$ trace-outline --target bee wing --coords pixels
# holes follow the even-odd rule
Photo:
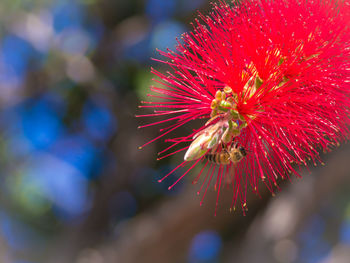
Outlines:
[[[193,139],[195,139],[199,136],[203,134],[206,134],[207,136],[211,136],[210,135],[215,133],[220,127],[220,122],[218,122],[214,124],[208,126],[202,130],[196,133],[193,137]]]
[[[199,136],[203,134],[205,131],[205,129],[202,130],[196,133],[193,137],[193,139],[195,139]]]
[[[211,140],[209,141],[207,149],[211,149],[215,146],[222,142],[223,135],[224,135],[226,130],[228,129],[228,125],[227,123],[223,121],[220,121],[215,124],[216,126],[215,132],[214,132]]]
[[[205,124],[206,125],[208,125],[220,116],[218,115],[217,115],[213,117],[208,120]]]
[[[208,144],[207,149],[212,149],[212,148],[220,143],[223,135],[226,128],[225,127],[221,127],[223,128],[218,129],[215,133],[210,140]]]
[[[201,158],[207,151],[220,143],[223,134],[226,129],[228,128],[227,125],[224,121],[218,121],[218,122],[212,125],[211,125],[195,134],[193,138],[194,138],[194,140],[191,144],[186,153],[183,160],[188,161],[195,160]]]
[[[209,137],[204,133],[203,133],[200,135],[193,141],[185,154],[184,159],[186,161],[190,161],[195,160],[200,158],[208,151],[207,146],[208,140],[209,142]]]

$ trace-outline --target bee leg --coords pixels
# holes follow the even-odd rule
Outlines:
[[[237,148],[238,144],[238,142],[236,141],[232,143],[231,148],[235,148],[233,149]]]
[[[224,143],[222,141],[221,144],[222,149],[225,149],[226,147]]]
[[[228,146],[225,148],[229,151],[231,151],[232,150],[234,142],[233,142]]]
[[[224,150],[226,154],[227,152],[229,155],[230,150],[231,149],[227,147],[227,144],[226,146],[223,142],[222,144],[221,147],[222,145],[222,150]]]

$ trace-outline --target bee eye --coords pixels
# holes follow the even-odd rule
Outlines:
[[[246,151],[244,147],[240,146],[239,149],[243,156],[246,156],[247,155]]]

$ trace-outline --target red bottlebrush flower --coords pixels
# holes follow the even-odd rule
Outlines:
[[[175,183],[182,179],[196,164],[203,163],[203,167],[196,179],[203,175],[203,198],[211,181],[214,181],[219,197],[220,189],[224,183],[230,183],[233,193],[232,209],[239,202],[243,212],[246,208],[246,193],[249,185],[258,194],[257,184],[262,180],[272,193],[277,186],[277,178],[289,178],[290,174],[298,175],[297,168],[311,163],[322,163],[318,152],[330,150],[349,136],[350,101],[350,9],[348,1],[336,0],[252,0],[230,6],[224,3],[214,4],[212,13],[208,16],[200,15],[193,25],[193,32],[183,34],[175,51],[159,52],[165,57],[163,61],[171,70],[165,74],[152,69],[153,73],[160,78],[159,87],[151,87],[151,97],[157,98],[157,102],[143,102],[143,107],[154,108],[154,113],[142,116],[160,116],[165,119],[142,126],[164,125],[159,136],[146,144],[162,138],[171,143],[169,147],[159,153],[161,158],[183,151],[185,161],[176,168],[190,162],[189,168]],[[185,125],[192,128],[191,123],[197,119],[203,119],[203,126],[184,137],[168,138],[178,128]]]

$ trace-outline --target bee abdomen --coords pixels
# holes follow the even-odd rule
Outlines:
[[[230,157],[228,153],[224,152],[225,153],[210,153],[205,155],[205,158],[210,162],[217,164],[226,165],[230,163]]]

